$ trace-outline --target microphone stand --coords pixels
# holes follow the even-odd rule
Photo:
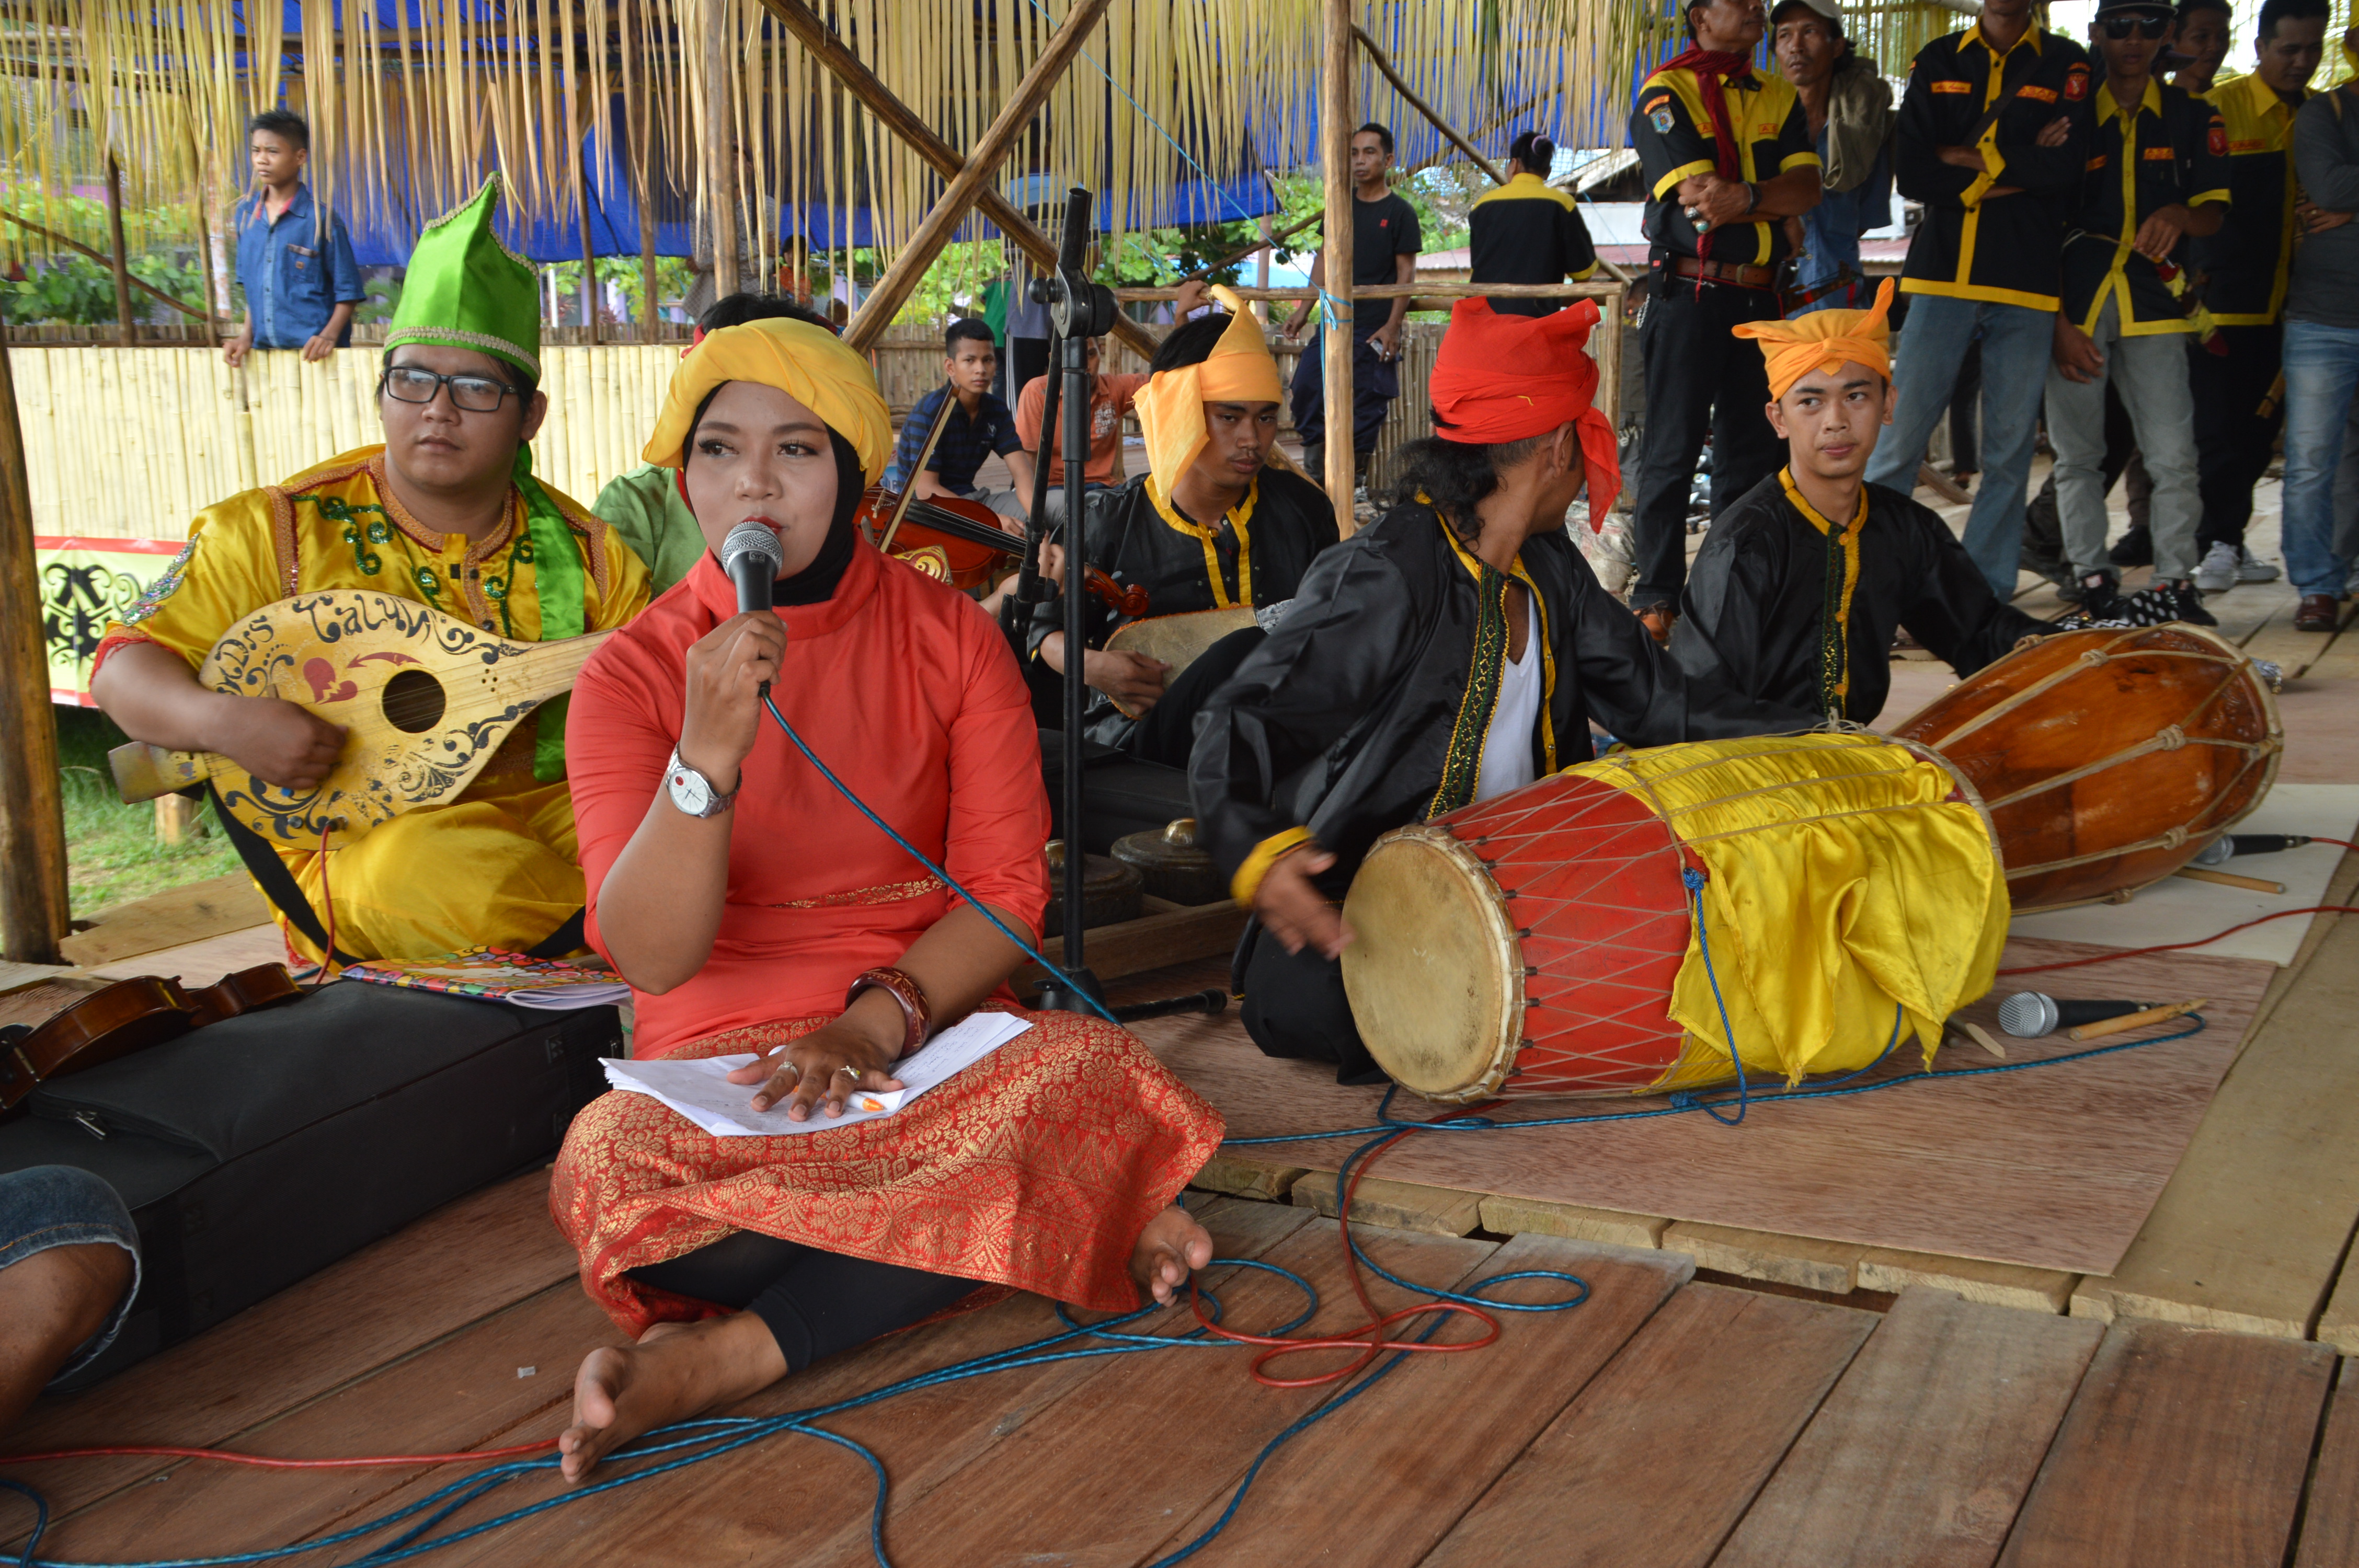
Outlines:
[[[1093,197],[1085,189],[1069,189],[1058,271],[1047,288],[1061,369],[1053,363],[1044,406],[1041,464],[1034,481],[1036,502],[1017,597],[1037,586],[1038,543],[1044,530],[1051,411],[1062,414],[1065,513],[1063,777],[1065,861],[1063,871],[1063,979],[1053,979],[1038,995],[1040,1010],[1092,1011],[1091,1000],[1103,1000],[1103,987],[1087,967],[1084,943],[1086,856],[1082,835],[1085,811],[1082,729],[1086,700],[1082,583],[1086,580],[1085,530],[1082,525],[1090,412],[1087,340],[1110,329],[1115,307],[1110,291],[1091,282],[1082,271]]]

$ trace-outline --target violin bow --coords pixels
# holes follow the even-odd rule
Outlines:
[[[914,497],[916,479],[925,469],[935,449],[955,400],[956,393],[947,382],[942,385],[945,395],[915,464],[907,478],[877,546],[882,551],[888,552]]]

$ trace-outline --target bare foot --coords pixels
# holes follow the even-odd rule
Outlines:
[[[634,1346],[592,1351],[576,1375],[573,1424],[558,1439],[563,1476],[570,1481],[582,1482],[603,1456],[647,1432],[750,1396],[786,1375],[787,1364],[765,1322],[749,1312],[689,1325],[658,1324]]]
[[[1176,1205],[1166,1208],[1148,1222],[1135,1246],[1131,1267],[1134,1279],[1150,1291],[1157,1303],[1169,1303],[1186,1284],[1192,1271],[1208,1266],[1214,1251],[1209,1233],[1181,1207]]]

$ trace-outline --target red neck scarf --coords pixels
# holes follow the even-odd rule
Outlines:
[[[1721,178],[1734,181],[1741,178],[1738,147],[1723,93],[1723,81],[1750,70],[1750,57],[1731,52],[1709,51],[1691,42],[1687,49],[1665,61],[1660,70],[1686,69],[1691,70],[1713,133],[1715,170]],[[1709,258],[1713,236],[1708,232],[1698,237],[1697,247],[1699,257]]]

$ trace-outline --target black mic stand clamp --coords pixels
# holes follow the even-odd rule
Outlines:
[[[1058,266],[1052,277],[1035,283],[1033,298],[1049,308],[1061,375],[1054,361],[1046,399],[1041,449],[1018,596],[1049,597],[1037,579],[1037,562],[1045,531],[1050,422],[1061,412],[1065,528],[1064,707],[1061,752],[1065,827],[1063,978],[1053,978],[1038,993],[1035,1004],[1043,1011],[1092,1011],[1103,996],[1102,985],[1085,965],[1083,924],[1086,857],[1083,832],[1082,728],[1085,709],[1083,599],[1085,530],[1082,525],[1091,404],[1087,341],[1110,330],[1117,309],[1111,290],[1091,280],[1083,269],[1092,201],[1090,191],[1076,187],[1069,191]]]

